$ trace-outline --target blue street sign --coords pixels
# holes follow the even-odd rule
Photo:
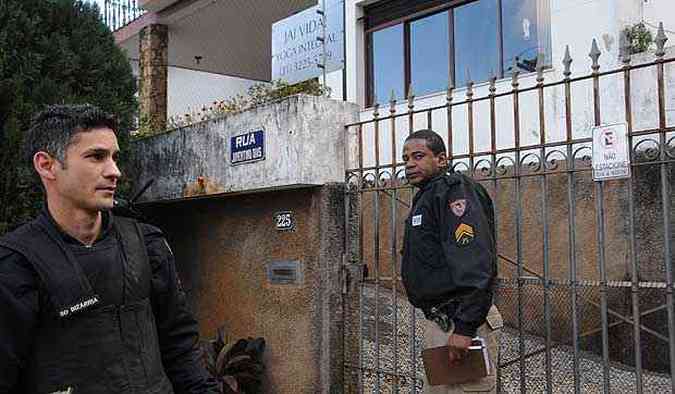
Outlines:
[[[231,137],[230,141],[231,165],[253,162],[265,159],[264,134],[264,129],[259,129]]]

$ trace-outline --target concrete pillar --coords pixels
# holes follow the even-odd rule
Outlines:
[[[139,80],[140,106],[140,126],[142,130],[154,132],[161,131],[166,128],[167,112],[168,49],[168,29],[166,25],[152,24],[143,28],[140,32],[139,49],[140,57],[139,62],[140,76]]]

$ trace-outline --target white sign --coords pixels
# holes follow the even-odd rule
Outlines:
[[[272,80],[281,79],[289,83],[295,83],[319,76],[324,72],[322,68],[325,43],[325,69],[327,73],[344,68],[344,43],[343,39],[344,25],[343,11],[344,5],[344,0],[318,0],[319,4],[275,23],[272,26]],[[320,12],[325,6],[325,39],[324,36],[324,19]],[[326,1],[324,6],[321,2]]]
[[[592,162],[593,176],[594,181],[601,181],[613,179],[631,178],[631,171],[628,138],[628,130],[625,122],[620,124],[602,125],[593,128]]]

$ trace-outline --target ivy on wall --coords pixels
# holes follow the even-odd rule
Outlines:
[[[625,36],[628,42],[628,46],[631,54],[635,54],[647,51],[651,45],[654,41],[654,38],[652,34],[647,28],[643,22],[640,22],[624,29]]]
[[[295,84],[290,84],[281,80],[277,80],[270,83],[259,83],[251,86],[245,95],[239,94],[224,100],[216,101],[195,111],[190,111],[184,114],[170,117],[167,122],[167,131],[192,125],[199,122],[215,119],[232,114],[236,114],[261,105],[278,101],[293,95],[302,94],[317,96],[329,95],[331,89],[321,84],[316,78]],[[139,131],[133,136],[139,138],[166,132],[163,130],[152,130],[147,123],[141,118]]]

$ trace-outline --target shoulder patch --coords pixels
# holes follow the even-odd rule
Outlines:
[[[461,223],[454,232],[456,244],[461,247],[469,245],[473,241],[474,237],[474,231],[473,227],[465,223]]]
[[[465,199],[457,199],[453,201],[449,201],[448,204],[449,208],[454,215],[458,217],[462,217],[465,214],[468,207],[468,201]]]

